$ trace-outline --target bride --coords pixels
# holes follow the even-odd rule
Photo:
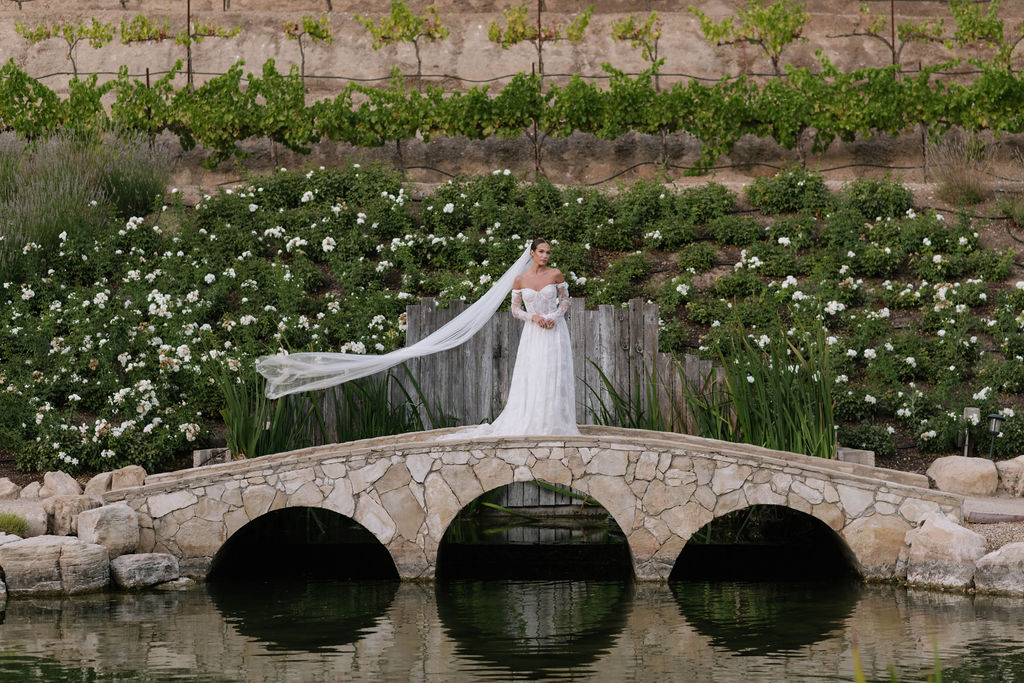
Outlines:
[[[569,305],[568,286],[561,272],[547,265],[551,255],[551,245],[544,239],[535,239],[530,248],[532,262],[528,270],[515,278],[512,291],[511,314],[525,323],[518,350],[505,409],[490,425],[485,424],[459,432],[459,436],[512,435],[579,435],[576,423],[575,396],[575,379],[571,346],[564,315]]]
[[[513,266],[476,302],[455,318],[415,344],[381,355],[364,355],[322,352],[285,353],[257,358],[256,368],[267,380],[266,394],[269,399],[288,394],[325,388],[382,371],[410,359],[453,348],[465,342],[485,325],[512,290],[512,315],[524,321],[525,327],[521,338],[505,408],[492,424],[484,424],[457,431],[458,438],[493,435],[577,435],[572,351],[564,316],[569,304],[568,287],[560,271],[547,265],[551,254],[550,242],[538,238],[527,248]]]

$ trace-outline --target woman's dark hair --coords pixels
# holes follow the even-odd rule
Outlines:
[[[535,251],[542,244],[547,244],[550,246],[548,240],[542,238],[538,238],[533,240],[530,248],[531,252]]]

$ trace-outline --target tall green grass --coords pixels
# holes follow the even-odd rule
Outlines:
[[[263,378],[255,374],[244,377],[223,370],[217,377],[225,403],[220,415],[225,421],[227,446],[234,456],[254,457],[328,443],[342,443],[363,439],[411,432],[454,425],[454,420],[428,400],[413,377],[405,372],[410,389],[393,371],[345,383],[323,391],[287,396],[274,400],[265,397]]]
[[[832,459],[835,454],[835,428],[832,393],[835,381],[824,331],[820,328],[813,332],[796,329],[791,337],[779,324],[771,333],[763,335],[758,343],[737,326],[716,349],[724,374],[723,395],[707,390],[699,395],[692,391],[685,394],[692,410],[704,411],[700,423],[713,425],[710,430],[722,435],[717,438]]]
[[[835,428],[832,394],[835,379],[823,329],[812,332],[797,330],[790,336],[779,324],[772,333],[754,340],[739,326],[715,349],[722,371],[720,375],[713,371],[698,384],[685,376],[683,365],[677,362],[678,381],[682,384],[684,402],[665,408],[661,401],[661,379],[653,370],[636,373],[631,389],[617,386],[598,368],[602,383],[609,398],[605,401],[595,387],[587,385],[593,400],[592,414],[596,424],[662,431],[684,431],[687,424],[694,425],[693,430],[699,436],[830,458],[835,456]]]

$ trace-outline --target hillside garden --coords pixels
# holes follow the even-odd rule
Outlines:
[[[145,143],[60,137],[31,148],[6,135],[0,152],[0,200],[4,205],[0,289],[0,447],[24,469],[102,470],[137,462],[152,470],[171,467],[182,454],[222,439],[241,386],[259,388],[251,366],[255,356],[285,350],[387,351],[404,344],[404,309],[419,296],[472,300],[517,257],[527,239],[540,234],[553,242],[555,263],[565,272],[573,296],[586,296],[589,304],[621,305],[633,296],[660,304],[662,351],[702,353],[728,365],[742,358],[749,390],[778,374],[779,358],[793,357],[791,372],[830,378],[831,407],[843,444],[874,448],[883,464],[900,449],[948,454],[965,428],[986,445],[985,425],[964,424],[965,405],[1007,418],[995,443],[996,458],[1024,453],[1024,415],[1018,416],[1024,387],[1024,283],[1012,279],[1013,249],[985,248],[980,237],[990,220],[914,208],[912,194],[893,178],[853,181],[836,194],[828,191],[819,175],[799,167],[751,183],[741,196],[714,182],[678,190],[654,180],[624,184],[614,192],[525,181],[506,170],[449,181],[417,197],[398,172],[379,167],[283,169],[184,206],[174,188],[165,191],[161,152]]]

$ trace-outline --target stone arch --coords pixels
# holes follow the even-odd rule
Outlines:
[[[714,513],[709,513],[701,519],[707,519],[688,534],[682,547],[674,560],[671,574],[675,573],[679,561],[686,551],[686,546],[695,535],[708,524],[734,514],[749,510],[754,507],[767,508],[779,508],[814,521],[816,528],[827,536],[826,547],[829,542],[833,543],[847,568],[857,571],[859,570],[856,554],[841,533],[842,523],[837,530],[835,518],[825,514],[815,514],[812,506],[789,505],[782,501],[771,503],[758,502],[726,505],[720,508],[716,506]]]
[[[585,476],[573,479],[571,470],[559,460],[538,460],[532,468],[511,466],[505,460],[496,458],[482,461],[473,469],[478,485],[464,485],[468,477],[458,477],[455,481],[449,476],[442,482],[435,482],[433,486],[438,487],[443,483],[452,483],[452,494],[459,503],[458,509],[453,513],[437,518],[437,522],[444,521],[444,528],[436,537],[436,541],[432,550],[433,566],[436,571],[440,543],[459,513],[480,496],[513,483],[526,482],[543,482],[574,489],[592,498],[606,510],[626,537],[630,567],[635,577],[637,569],[635,547],[630,541],[636,509],[635,503],[631,506],[617,506],[623,509],[613,510],[601,496],[608,497],[608,486],[594,485],[591,477]],[[635,498],[628,486],[621,479],[612,484],[612,488],[622,488]],[[427,515],[428,519],[434,514],[428,507]],[[454,470],[448,470],[446,474],[451,475]],[[481,476],[481,468],[487,476]],[[597,489],[597,495],[590,489]],[[438,471],[430,475],[439,475]],[[487,488],[482,484],[487,481]]]
[[[334,519],[323,519],[329,524],[342,520],[355,523],[358,529],[353,535],[374,538],[377,542],[377,548],[380,552],[375,554],[374,563],[390,576],[382,576],[378,578],[398,578],[398,566],[386,545],[363,524],[350,515],[346,515],[325,506],[306,505],[301,503],[282,505],[266,511],[227,533],[225,538],[211,558],[206,574],[208,579],[222,569],[226,558],[225,553],[238,552],[240,544],[245,542],[247,537],[255,534],[256,530],[270,523],[283,524],[286,515],[297,513],[304,510],[332,515]],[[275,558],[272,553],[267,553],[264,545],[259,548],[260,559]],[[295,560],[293,552],[288,555],[288,562]]]

